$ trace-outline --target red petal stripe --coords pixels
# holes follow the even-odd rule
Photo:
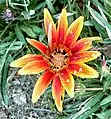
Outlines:
[[[56,106],[58,110],[58,111],[62,112],[62,99],[61,99],[64,92],[63,90],[64,90],[61,84],[59,76],[54,76],[52,86],[52,95],[55,102]]]
[[[40,60],[42,61],[33,61],[26,64],[23,68],[18,71],[18,74],[24,75],[27,74],[37,74],[44,71],[45,70],[49,68],[50,68],[50,67],[46,61],[44,60]]]
[[[33,103],[37,102],[37,101],[39,98],[44,92],[48,86],[51,82],[54,75],[53,73],[47,70],[37,81],[34,88],[32,96],[32,101]]]
[[[71,49],[71,50],[73,54],[79,52],[85,51],[90,49],[92,45],[92,40],[89,38],[84,38],[82,39],[77,41]]]
[[[43,60],[43,56],[41,55],[32,54],[28,54],[14,61],[9,65],[12,67],[22,67],[26,65],[26,64],[30,62],[35,61]]]
[[[83,52],[77,53],[70,57],[69,63],[73,63],[82,62],[87,62],[91,61],[95,59],[101,55],[101,53],[97,51],[87,51]]]
[[[38,41],[33,39],[28,39],[27,37],[27,40],[30,44],[36,48],[41,52],[42,52],[42,53],[47,55],[49,50],[46,45]]]
[[[70,64],[68,67],[68,71],[72,73],[77,76],[81,77],[82,78],[98,78],[99,75],[97,71],[91,67],[83,63],[78,63],[76,64]]]
[[[66,35],[65,36],[64,42],[65,46],[69,47],[73,45],[78,38],[80,34],[83,27],[83,22],[84,18],[85,17],[81,16],[75,20],[70,26],[67,31]]]
[[[73,97],[74,95],[74,79],[71,73],[67,72],[66,70],[62,70],[60,73],[60,79],[63,86],[66,91],[70,97]]]
[[[59,40],[57,42],[61,44],[63,43],[64,37],[68,28],[68,24],[67,17],[66,9],[63,9],[59,19],[58,22],[57,32],[58,36],[57,40]]]

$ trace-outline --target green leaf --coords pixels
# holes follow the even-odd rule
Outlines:
[[[46,0],[46,3],[49,9],[52,14],[56,13],[55,9],[54,8],[51,0]]]
[[[7,61],[7,57],[6,56],[5,62],[2,68],[1,73],[1,94],[3,102],[3,103],[7,108],[8,104],[8,99],[6,91],[7,81],[8,74],[9,68]]]
[[[104,105],[111,102],[111,95],[108,96],[101,101],[100,105]]]
[[[79,119],[80,116],[84,115],[85,111],[87,116],[88,115],[89,115],[93,112],[97,110],[99,105],[97,104],[100,100],[104,94],[103,92],[99,92],[97,93],[92,97],[91,97],[84,102],[83,103],[82,105],[81,103],[81,108],[82,106],[81,110],[74,114],[72,119]],[[93,111],[92,108],[92,107],[94,107]],[[80,118],[83,119],[85,118]],[[83,107],[83,105],[84,105],[84,106]],[[97,107],[96,108],[96,106],[97,106]],[[88,113],[88,114],[87,115],[87,113]]]
[[[0,0],[0,4],[5,4],[6,0]]]
[[[38,34],[43,34],[44,32],[44,30],[39,27],[35,25],[30,25],[30,26],[35,33]]]
[[[87,104],[86,102],[86,105],[82,108],[85,109],[91,109],[91,107],[95,105],[99,100],[100,102],[100,100],[104,94],[103,92],[99,92],[95,94]]]
[[[10,47],[9,51],[13,51],[11,50],[16,51],[22,48],[22,42],[21,41],[18,41],[14,42],[14,43],[12,47]],[[0,47],[0,54],[4,54],[7,49],[10,45],[12,43],[8,42],[5,42],[7,43],[2,43]]]
[[[111,15],[111,0],[104,0],[105,7],[107,12]]]
[[[96,117],[97,115],[99,119],[110,119],[111,117],[111,110],[106,111],[101,113],[96,114]]]
[[[97,12],[91,8],[92,7],[87,6],[90,12],[93,17],[99,24],[105,28],[106,28],[106,26],[110,29],[111,29],[111,25]]]
[[[106,78],[106,80],[103,86],[103,91],[107,90],[111,83],[111,75],[109,73],[108,76],[104,77]],[[107,69],[106,68],[106,70],[107,70]]]
[[[30,27],[24,26],[19,27],[29,36],[33,38],[37,38],[35,37],[37,36]]]
[[[21,44],[25,44],[25,39],[22,33],[20,28],[19,28],[18,24],[16,24],[15,31],[17,38],[23,43]]]
[[[5,53],[2,61],[1,70],[1,94],[3,102],[3,103],[7,108],[8,104],[8,100],[6,92],[7,81],[8,71],[9,71],[8,68],[8,57],[10,49],[13,45],[15,41],[15,40],[11,43],[10,44],[10,45],[7,49]]]
[[[42,3],[38,4],[34,10],[38,10],[44,8],[46,4],[46,2],[40,2]]]
[[[75,119],[87,119],[90,115],[91,117],[92,113],[94,113],[97,109],[98,111],[99,106],[100,107],[99,103],[94,106],[89,110],[82,114],[78,117],[76,118],[72,118]]]

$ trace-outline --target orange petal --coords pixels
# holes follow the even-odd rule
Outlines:
[[[47,46],[44,44],[36,40],[27,38],[26,40],[33,46],[38,49],[38,50],[44,54],[46,54],[47,55],[49,50]]]
[[[51,50],[53,49],[51,48],[55,45],[53,44],[56,44],[56,36],[57,38],[56,33],[56,29],[54,29],[52,22],[49,24],[48,35],[48,44]]]
[[[12,62],[11,62],[10,66],[13,67],[22,67],[26,65],[26,64],[30,62],[35,61],[43,60],[43,56],[41,55],[32,54],[28,54],[24,56]]]
[[[74,79],[71,73],[67,72],[66,70],[62,70],[60,73],[60,79],[63,86],[66,91],[70,97],[74,97]]]
[[[52,79],[52,77],[55,75],[53,73],[47,70],[37,81],[34,88],[32,96],[32,101],[33,103],[37,102],[37,101],[39,98],[44,92],[50,83],[51,83]]]
[[[56,27],[49,12],[45,7],[44,12],[44,24],[46,33],[48,37],[48,43],[50,48],[52,49],[53,42],[54,43],[56,43],[56,37],[57,39],[56,32]]]
[[[62,112],[62,99],[61,99],[63,95],[64,91],[64,90],[61,84],[59,76],[54,76],[52,86],[52,95],[55,102],[56,106],[58,110],[58,111]]]
[[[52,23],[52,26],[53,24],[55,28],[55,26],[53,20],[48,10],[45,8],[44,11],[44,24],[46,33],[48,36],[48,31],[50,23]]]
[[[70,59],[69,63],[72,63],[70,64],[77,62],[75,63],[80,62],[87,62],[91,61],[95,59],[101,55],[101,53],[97,51],[84,51],[86,52],[77,53],[70,57]]]
[[[85,17],[81,16],[75,20],[70,26],[67,31],[66,36],[65,34],[65,38],[64,42],[65,40],[64,44],[68,47],[69,47],[75,43],[75,42],[78,38],[80,34],[83,27],[83,22],[84,18]]]
[[[89,66],[83,63],[79,63],[75,64],[71,64],[67,67],[70,68],[67,70],[77,76],[81,77],[82,78],[98,78],[99,76],[98,72],[96,70]]]
[[[58,21],[57,34],[58,37],[57,38],[58,41],[57,42],[61,44],[63,43],[64,37],[68,28],[68,24],[67,15],[66,9],[62,9],[62,12]]]
[[[30,62],[23,67],[23,68],[18,71],[18,74],[24,75],[27,74],[37,74],[44,71],[45,70],[49,68],[49,67],[48,63],[44,60],[40,60],[42,61],[34,61]]]

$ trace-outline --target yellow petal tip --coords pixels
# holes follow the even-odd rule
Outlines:
[[[44,8],[44,12],[47,12],[49,10],[46,8]]]
[[[32,96],[32,103],[36,103],[38,100],[38,98],[34,96]]]
[[[24,69],[20,69],[18,72],[19,75],[24,75],[23,70]]]
[[[72,99],[74,97],[74,93],[70,93],[69,97],[70,96]]]
[[[26,39],[28,43],[31,39],[27,38]]]
[[[14,63],[12,61],[10,64],[10,67],[14,67]]]
[[[84,21],[84,16],[80,16],[80,20]]]

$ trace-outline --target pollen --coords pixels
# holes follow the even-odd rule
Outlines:
[[[65,68],[66,65],[68,60],[68,53],[63,49],[53,49],[55,50],[51,53],[50,58],[50,63],[51,67],[54,71],[58,71],[57,72],[64,68]]]

